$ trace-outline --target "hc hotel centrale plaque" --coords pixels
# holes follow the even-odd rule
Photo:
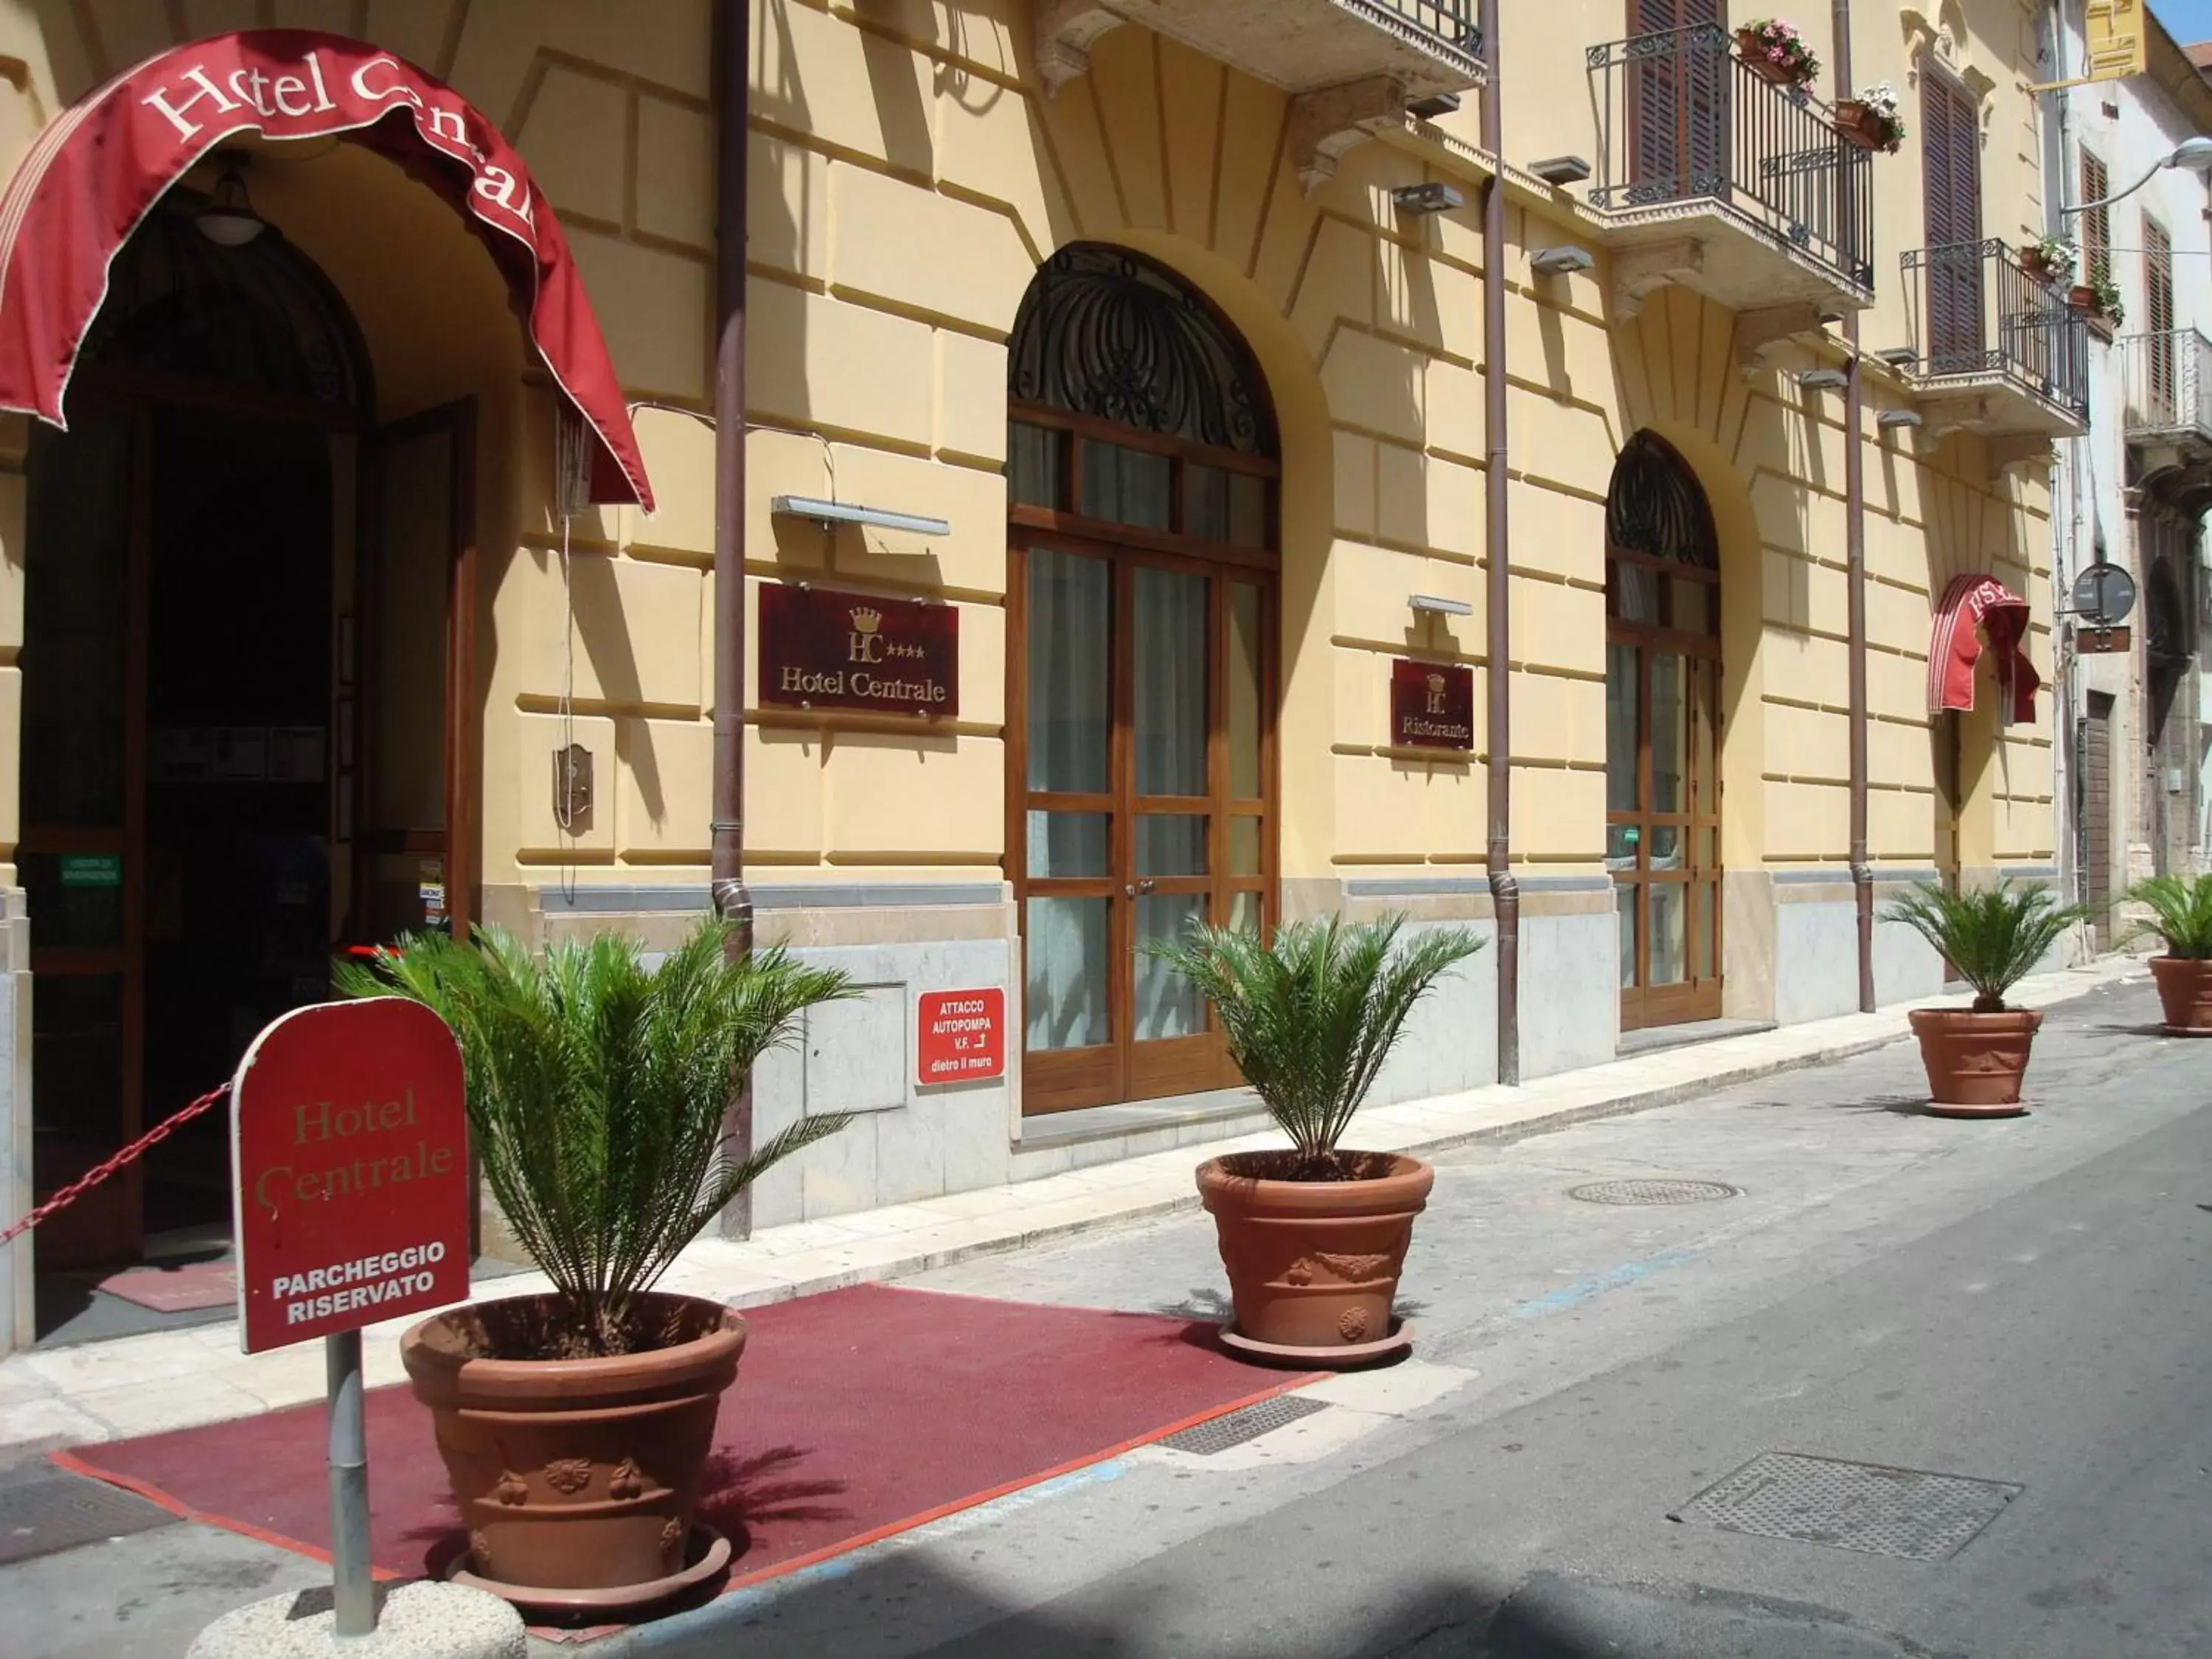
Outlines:
[[[957,610],[949,604],[897,599],[773,582],[762,587],[758,696],[762,705],[848,710],[950,718],[958,714]]]

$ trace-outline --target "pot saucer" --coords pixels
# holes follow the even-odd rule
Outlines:
[[[1231,1323],[1220,1327],[1219,1338],[1224,1346],[1237,1355],[1267,1364],[1303,1369],[1349,1370],[1376,1364],[1410,1352],[1414,1328],[1412,1322],[1394,1317],[1389,1333],[1384,1338],[1364,1343],[1313,1346],[1269,1343],[1246,1336]]]
[[[479,1576],[469,1570],[471,1556],[464,1552],[445,1568],[443,1577],[449,1582],[489,1592],[530,1612],[556,1615],[615,1614],[636,1612],[664,1603],[709,1581],[727,1569],[733,1553],[728,1538],[702,1522],[694,1522],[686,1553],[686,1565],[675,1573],[640,1583],[599,1589],[555,1589],[520,1585]]]
[[[1929,1102],[1919,1109],[1926,1115],[1960,1119],[2002,1118],[2015,1117],[2027,1115],[2030,1108],[2024,1103],[1988,1106],[1948,1104]]]

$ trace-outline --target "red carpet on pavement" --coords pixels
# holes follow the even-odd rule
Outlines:
[[[226,1261],[170,1268],[139,1267],[116,1273],[98,1281],[94,1288],[158,1312],[176,1312],[201,1310],[230,1304],[236,1300],[237,1289],[234,1267]]]
[[[1254,1368],[1219,1351],[1213,1327],[1176,1318],[1006,1302],[878,1285],[865,1285],[746,1311],[750,1333],[735,1387],[723,1400],[702,1516],[732,1539],[732,1586],[791,1570],[1145,1443],[1305,1380]],[[318,1556],[330,1546],[323,1407],[319,1402],[256,1417],[54,1454],[60,1464],[133,1489],[184,1515]],[[455,1547],[460,1533],[426,1411],[399,1385],[367,1395],[373,1559],[381,1573],[413,1577]]]

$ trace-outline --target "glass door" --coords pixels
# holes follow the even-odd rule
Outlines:
[[[1717,1017],[1720,1011],[1720,852],[1717,754],[1719,666],[1717,641],[1709,632],[1717,587],[1708,573],[1635,560],[1615,550],[1610,573],[1613,615],[1608,623],[1607,866],[1614,877],[1619,928],[1622,1030]]]
[[[1022,797],[1015,862],[1026,960],[1025,1110],[1045,1112],[1229,1086],[1239,1080],[1201,997],[1146,946],[1180,937],[1196,922],[1264,927],[1268,832],[1263,730],[1266,594],[1259,574],[1187,560],[1037,541],[1017,551],[1025,662],[1019,674]]]

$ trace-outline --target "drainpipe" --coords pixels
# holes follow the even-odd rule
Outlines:
[[[1486,872],[1495,914],[1498,1006],[1497,1031],[1498,1081],[1510,1086],[1521,1083],[1518,1007],[1520,910],[1518,888],[1510,867],[1510,763],[1508,465],[1504,289],[1505,244],[1498,0],[1481,0],[1479,14],[1486,74],[1481,104],[1481,143],[1492,159],[1492,172],[1485,190],[1483,320],[1486,442],[1486,646],[1487,831]]]
[[[753,947],[753,905],[744,872],[744,753],[745,448],[747,402],[744,344],[747,238],[747,162],[750,0],[720,0],[714,11],[716,87],[716,349],[713,400],[714,423],[714,657],[710,890],[714,911],[734,925],[728,951],[732,961],[750,954]],[[753,1096],[748,1074],[725,1117],[726,1150],[733,1159],[750,1156],[753,1144]],[[723,1220],[727,1237],[749,1237],[752,1207],[749,1191],[733,1201]]]
[[[1873,950],[1874,888],[1869,854],[1869,726],[1863,458],[1863,409],[1859,313],[1852,309],[1844,317],[1844,336],[1849,355],[1845,401],[1846,453],[1845,470],[1849,645],[1849,861],[1855,900],[1859,1008],[1870,1013],[1876,1006]],[[1832,0],[1835,82],[1838,100],[1852,96],[1849,0]],[[1854,200],[1850,168],[1838,167],[1840,222],[1846,250],[1856,250],[1859,204]]]

